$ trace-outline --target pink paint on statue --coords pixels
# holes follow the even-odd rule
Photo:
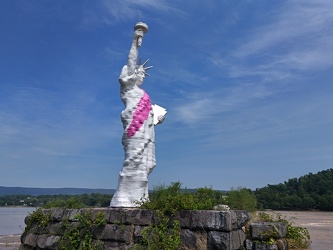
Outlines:
[[[130,137],[134,136],[137,131],[141,128],[143,124],[147,119],[152,108],[150,98],[148,94],[144,91],[144,95],[143,96],[140,100],[136,109],[133,116],[133,119],[128,129],[127,128],[127,133],[128,137]]]

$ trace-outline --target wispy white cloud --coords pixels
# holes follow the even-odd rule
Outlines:
[[[304,1],[303,2],[295,1],[285,2],[279,9],[272,11],[270,19],[263,19],[265,22],[244,34],[239,42],[235,42],[234,50],[221,52],[215,51],[211,53],[210,61],[217,67],[224,70],[227,75],[231,77],[242,77],[257,76],[259,81],[278,82],[292,80],[300,76],[300,70],[304,77],[303,73],[309,70],[322,70],[333,66],[333,62],[331,59],[333,55],[333,33],[331,28],[333,24],[333,13],[330,11],[333,7],[333,1],[322,0],[314,2]],[[224,53],[223,57],[220,54]]]
[[[327,32],[331,32],[330,26],[332,25],[333,19],[333,13],[330,11],[333,7],[333,3],[330,1],[324,0],[313,2],[305,1],[301,2],[297,1],[288,2],[280,9],[274,13],[270,23],[258,27],[253,30],[249,31],[250,34],[235,53],[235,57],[244,57],[261,53],[265,53],[267,49],[269,49],[275,46],[285,46],[293,49],[308,44],[309,42],[314,43],[323,36],[327,36]]]
[[[102,7],[97,11],[90,11],[85,13],[84,25],[91,25],[95,26],[104,25],[114,25],[120,22],[131,20],[139,20],[145,18],[145,10],[151,10],[161,12],[171,12],[179,14],[184,15],[184,12],[172,6],[168,1],[162,0],[114,0],[110,1],[106,0],[101,0],[100,3],[101,3],[100,7]]]
[[[175,109],[177,116],[176,120],[189,124],[196,124],[200,126],[203,124],[211,123],[214,121],[220,120],[224,113],[237,110],[252,101],[258,99],[266,98],[274,94],[273,90],[267,88],[263,85],[257,84],[245,84],[234,87],[226,88],[222,90],[221,89],[217,90],[203,92],[193,93],[185,100],[183,104],[179,104]]]
[[[272,61],[265,63],[252,63],[245,61],[240,60],[236,60],[233,58],[226,59],[222,59],[219,55],[216,54],[209,58],[209,59],[212,64],[213,65],[224,73],[226,77],[234,78],[238,78],[240,79],[246,77],[246,78],[251,77],[258,77],[254,80],[257,82],[263,82],[282,81],[289,80],[296,77],[289,70],[285,70],[285,66],[279,65],[280,59],[274,59],[274,56],[270,57]]]
[[[280,154],[286,153],[293,148],[302,152],[309,150],[308,146],[312,144],[310,148],[314,150],[318,147],[326,147],[331,144],[328,139],[322,139],[326,136],[330,137],[325,130],[333,124],[333,114],[331,108],[333,104],[333,98],[331,93],[323,93],[319,90],[317,93],[297,94],[295,92],[287,102],[285,98],[268,102],[264,100],[255,104],[243,105],[242,107],[220,115],[218,119],[212,119],[210,125],[208,122],[209,131],[214,131],[214,133],[204,139],[201,143],[201,147],[208,151],[216,148],[223,149],[254,146],[273,143],[277,147]],[[286,137],[290,139],[285,141]]]
[[[279,59],[268,64],[269,67],[272,68],[293,69],[305,71],[308,70],[312,71],[315,70],[324,70],[328,68],[333,66],[333,60],[332,62],[333,54],[333,44],[319,44],[318,45],[303,51],[297,51],[291,52]],[[333,37],[329,40],[333,41]]]
[[[121,133],[121,127],[114,123],[108,123],[111,118],[107,119],[97,119],[92,110],[99,114],[99,108],[96,102],[94,94],[85,89],[78,93],[57,94],[50,91],[34,87],[35,88],[20,88],[10,89],[12,94],[4,98],[0,102],[6,103],[6,107],[1,110],[0,115],[1,122],[0,129],[0,135],[1,139],[0,146],[3,149],[7,148],[14,143],[18,145],[30,145],[22,151],[27,151],[42,154],[60,155],[81,154],[85,149],[98,147],[107,141],[117,137],[117,133]]]
[[[329,11],[333,8],[333,2],[324,0],[313,2],[302,2],[296,1],[286,2],[278,9],[271,12],[269,20],[256,27],[244,34],[240,43],[236,42],[233,50],[219,50],[211,51],[208,60],[227,78],[231,80],[241,82],[245,81],[249,83],[250,88],[246,88],[244,83],[239,87],[221,93],[212,101],[221,113],[232,107],[234,112],[239,112],[242,104],[252,105],[265,98],[272,98],[283,93],[292,93],[299,89],[298,85],[307,81],[312,75],[313,71],[324,70],[333,66],[333,42],[333,32],[331,28],[333,23],[333,12]],[[270,123],[265,123],[268,128],[282,129],[282,123],[285,130],[302,127],[304,125],[310,125],[316,109],[320,110],[326,105],[313,105],[317,100],[313,100],[311,112],[299,118],[302,109],[307,106],[301,102],[295,104],[295,113],[289,117],[298,117],[298,119],[290,119],[284,116],[278,116]],[[199,114],[204,109],[193,99],[189,104],[179,107],[178,113],[184,115],[188,114],[188,122],[195,121],[195,114]],[[218,117],[218,110],[208,112],[209,118]],[[268,114],[274,110],[268,111],[261,110],[264,114]],[[317,122],[325,120],[323,115]]]

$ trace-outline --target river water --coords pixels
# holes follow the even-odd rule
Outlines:
[[[24,219],[28,214],[33,212],[37,208],[27,207],[0,207],[0,235],[7,235],[22,234],[23,231],[25,227]]]

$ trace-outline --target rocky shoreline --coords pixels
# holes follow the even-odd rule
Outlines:
[[[0,235],[0,250],[18,250],[19,248],[21,243],[20,240],[21,235],[19,234],[15,235]]]

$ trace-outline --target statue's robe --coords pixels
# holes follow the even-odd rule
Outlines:
[[[110,205],[112,207],[135,207],[139,205],[135,202],[148,198],[148,176],[152,171],[156,164],[155,153],[155,144],[154,125],[153,120],[154,116],[150,99],[147,93],[135,84],[135,75],[128,76],[124,72],[127,66],[124,66],[119,81],[121,86],[120,95],[125,107],[121,114],[121,118],[124,129],[122,140],[125,156],[123,167],[119,175],[117,190],[112,199]]]

